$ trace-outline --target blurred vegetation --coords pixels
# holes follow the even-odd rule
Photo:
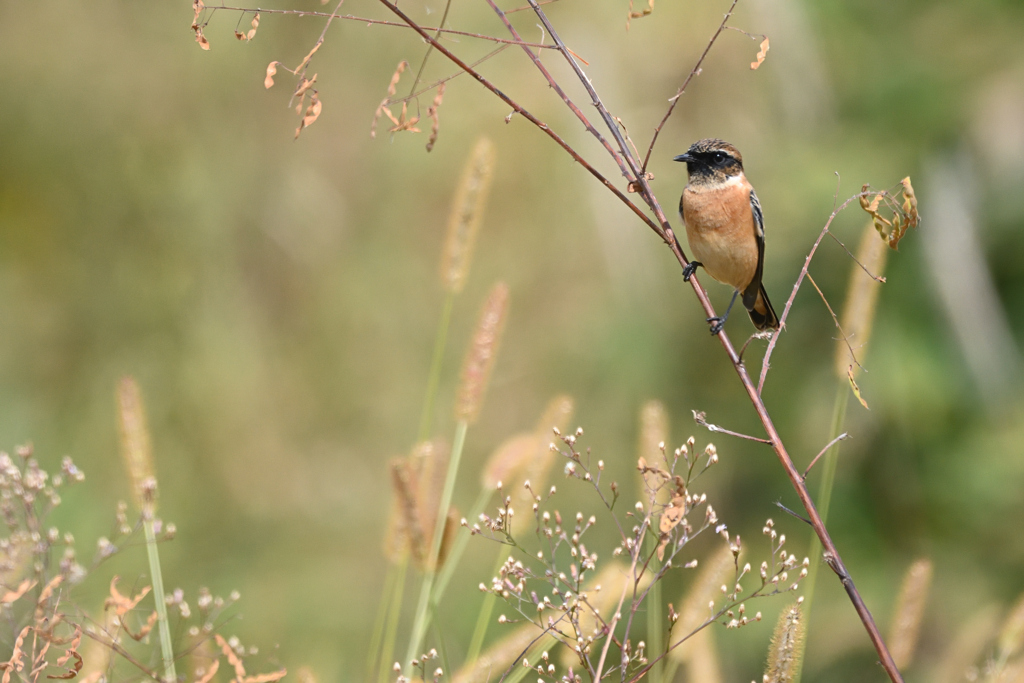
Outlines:
[[[388,458],[408,452],[416,434],[444,289],[437,273],[447,218],[462,164],[480,133],[495,142],[494,182],[465,290],[455,307],[435,426],[448,439],[456,370],[481,301],[495,279],[509,283],[511,308],[487,403],[467,442],[460,482],[474,482],[488,452],[509,435],[531,427],[550,397],[562,391],[577,398],[576,419],[617,478],[631,477],[641,404],[663,399],[673,422],[672,444],[697,431],[689,411],[702,409],[716,425],[757,434],[757,420],[669,254],[619,203],[525,121],[503,122],[508,108],[467,78],[451,81],[440,110],[441,133],[433,153],[425,153],[426,134],[368,137],[371,118],[398,60],[418,65],[425,46],[404,30],[335,21],[316,60],[323,114],[296,142],[285,87],[263,89],[264,66],[273,59],[297,64],[322,31],[323,20],[265,15],[251,44],[232,37],[237,16],[221,11],[207,29],[209,53],[193,42],[190,3],[5,2],[0,15],[0,448],[33,441],[36,455],[51,467],[70,453],[90,479],[66,495],[57,524],[87,543],[107,532],[118,501],[131,495],[117,455],[116,378],[134,373],[146,397],[165,519],[176,522],[179,537],[161,550],[166,586],[245,595],[239,633],[293,668],[307,663],[325,680],[346,679],[361,668],[386,564],[381,549],[389,508]],[[923,554],[934,559],[934,596],[922,632],[920,661],[936,661],[964,624],[988,604],[1004,611],[1023,590],[1024,427],[1018,344],[1024,328],[1024,11],[1020,2],[741,0],[731,25],[771,37],[771,52],[758,71],[748,69],[758,44],[735,32],[723,34],[660,139],[651,166],[662,203],[672,207],[686,175],[670,158],[701,137],[723,137],[739,147],[765,210],[768,239],[765,282],[780,312],[803,258],[834,205],[868,182],[881,189],[913,177],[924,221],[891,256],[861,388],[872,411],[851,405],[830,518],[833,537],[882,625],[906,565]],[[548,13],[637,144],[644,142],[727,8],[727,2],[663,3],[625,30],[626,0],[561,0]],[[835,327],[816,294],[806,287],[798,297],[766,384],[765,399],[799,467],[828,441]],[[753,538],[778,501],[797,507],[783,472],[763,446],[716,437],[723,464],[709,480],[730,527]],[[805,680],[861,681],[875,669],[868,644],[838,582],[823,574],[810,620]],[[995,385],[965,359],[997,335],[957,336],[959,311],[937,294],[936,272],[956,282],[990,278],[1013,345],[992,350],[1004,370]],[[484,66],[487,75],[589,155],[597,149],[519,52],[511,48]],[[470,542],[465,580],[453,583],[440,623],[453,649],[466,646],[493,550]],[[984,271],[965,270],[958,252],[929,258],[925,246],[943,217],[928,210],[940,200],[959,202],[973,219]],[[732,680],[759,675],[768,625],[716,635]],[[827,240],[810,270],[834,306],[841,303],[851,261]],[[501,35],[501,26],[482,4],[454,3],[450,25]],[[853,249],[866,216],[854,207],[836,219],[835,234]],[[348,0],[349,13],[384,16],[370,0]],[[408,11],[439,17],[441,0],[415,1]],[[490,49],[462,37],[452,45],[472,56]],[[452,72],[435,54],[426,71],[429,80]],[[469,508],[475,489],[456,486],[455,504]],[[799,523],[788,519],[793,544],[806,543]],[[734,340],[746,334],[746,319],[729,322]],[[711,286],[717,307],[728,302],[726,288]],[[541,39],[531,22],[522,22],[525,39]]]

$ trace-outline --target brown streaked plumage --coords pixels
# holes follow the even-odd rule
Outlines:
[[[724,315],[712,320],[712,333],[716,334],[722,329],[737,295],[741,297],[754,325],[760,330],[778,329],[779,322],[762,284],[764,249],[763,217],[759,200],[743,171],[741,154],[732,144],[716,139],[706,139],[695,142],[685,154],[675,157],[675,161],[686,161],[689,181],[680,198],[680,213],[684,222],[688,241],[695,259],[683,271],[687,280],[700,265],[715,279],[733,287],[736,293]]]

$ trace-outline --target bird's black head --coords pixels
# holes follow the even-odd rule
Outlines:
[[[691,183],[720,183],[743,173],[742,157],[739,151],[731,144],[719,139],[704,139],[694,143],[687,152],[674,158],[675,161],[686,162]]]

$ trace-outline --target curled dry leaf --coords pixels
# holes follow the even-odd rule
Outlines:
[[[295,138],[298,138],[302,130],[316,121],[320,114],[322,109],[322,104],[318,97],[318,93],[314,90],[305,114],[296,131]]]
[[[203,676],[196,681],[196,683],[210,683],[213,679],[219,669],[220,661],[219,659],[215,659],[210,665]]]
[[[375,111],[371,126],[370,136],[375,139],[377,123],[382,114],[386,114],[395,125],[399,125],[399,121],[392,113],[388,107],[390,100],[397,92],[397,85],[403,72],[408,66],[408,62],[403,59],[398,65],[390,80],[387,92],[388,96],[383,99]]]
[[[46,607],[55,590],[63,580],[63,575],[57,575],[47,583],[41,592],[37,602],[36,613],[36,621],[41,622],[45,615]]]
[[[203,0],[193,0],[194,18],[192,24],[192,29],[195,30],[198,26],[198,21],[201,14],[205,7]]]
[[[445,89],[445,83],[442,83],[438,88],[432,105],[428,108],[427,113],[432,122],[431,134],[426,145],[426,151],[431,152],[437,140],[439,130],[439,123],[438,110],[442,102]]]
[[[307,91],[311,88],[316,81],[318,74],[314,74],[311,79],[302,78],[293,95],[295,97],[302,99]]]
[[[874,194],[862,194],[860,200],[861,208],[871,215],[874,226],[885,243],[894,250],[898,248],[898,244],[905,234],[908,228],[917,227],[920,221],[916,197],[909,176],[901,181],[903,201],[902,206],[897,203],[894,197],[884,190]],[[893,213],[892,219],[888,219],[879,214],[879,207],[883,202]],[[868,193],[870,185],[866,184],[862,186],[862,193]]]
[[[272,683],[279,680],[288,674],[286,669],[281,669],[281,670],[274,672],[252,676],[242,679],[237,683]]]
[[[307,55],[303,58],[302,62],[298,65],[294,71],[297,73],[304,69],[308,64],[313,55],[317,52],[319,48],[322,44],[322,38],[314,46]]]
[[[0,600],[0,603],[6,604],[10,604],[21,598],[23,596],[37,584],[37,582],[29,579],[24,579],[15,590],[6,592]]]
[[[683,519],[685,511],[685,497],[677,495],[672,499],[671,504],[663,511],[659,524],[659,529],[661,533],[661,537],[657,552],[659,560],[664,560],[664,552],[670,540],[670,533]]]
[[[235,37],[239,40],[250,41],[254,38],[258,27],[260,18],[258,11],[251,23],[252,27],[248,32],[244,33],[237,31],[234,32]]]
[[[22,648],[26,637],[33,627],[31,626],[25,626],[16,639],[10,659],[3,665],[4,672],[2,679],[2,683],[9,683],[13,672],[18,671],[22,671],[24,666],[23,658],[24,652]]]
[[[750,68],[755,71],[765,60],[767,53],[770,47],[768,37],[765,37],[760,45],[760,49],[756,56],[756,61],[751,63]]]
[[[114,576],[111,581],[110,588],[110,596],[106,599],[104,607],[106,609],[114,606],[117,616],[122,617],[137,606],[140,601],[150,592],[151,587],[147,586],[142,589],[138,595],[132,598],[123,595],[116,589],[116,585],[119,580],[119,576]]]
[[[236,677],[239,681],[245,678],[246,674],[244,665],[233,649],[221,635],[215,633],[214,638],[217,644],[221,649],[228,661],[234,668]]]
[[[205,36],[201,27],[196,27],[195,31],[196,33],[196,41],[200,46],[204,50],[209,50],[210,46],[209,42]]]
[[[277,72],[277,68],[280,62],[276,61],[272,61],[268,66],[266,71],[266,75],[264,83],[265,88],[267,89],[271,88],[274,84],[274,76]]]
[[[854,379],[853,372],[853,365],[849,365],[847,373],[848,379],[852,390],[855,396],[864,408],[870,410],[870,409],[866,401],[862,396],[859,387]]]

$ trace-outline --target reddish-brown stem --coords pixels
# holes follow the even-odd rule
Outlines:
[[[821,242],[837,215],[853,201],[867,194],[862,192],[849,198],[832,212],[814,243],[805,260],[804,264],[788,298],[781,317],[779,330],[773,335],[763,358],[757,390],[759,397],[762,391],[770,365],[770,359],[780,336],[786,328],[786,322],[796,296],[808,272],[809,266]]]
[[[645,172],[657,140],[663,127],[672,114],[678,102],[693,78],[700,73],[701,67],[707,55],[719,36],[725,28],[739,0],[734,0],[718,28],[709,41],[697,62],[675,95],[670,101],[670,105],[663,118],[656,128],[644,160],[642,168]]]
[[[438,27],[430,27],[424,26],[423,29],[430,32],[454,35],[475,38],[492,42],[514,45],[523,45],[534,48],[543,49],[556,49],[556,45],[520,41],[500,38],[483,34]],[[318,17],[329,18],[333,14],[326,12],[281,9],[247,8],[221,5],[217,6],[207,5],[205,9],[247,12],[251,13],[257,11],[261,14],[280,14],[304,17]],[[343,15],[335,14],[333,18],[348,20],[369,25],[376,25],[405,28],[409,28],[408,24],[404,23],[363,17],[347,14]]]
[[[587,130],[601,143],[616,162],[626,180],[631,182],[633,178],[622,157],[608,142],[591,123],[575,103],[571,100],[537,56],[529,47],[524,45],[523,49],[547,81],[549,85],[584,125]],[[521,40],[520,36],[503,11],[495,4],[494,0],[486,0],[502,21],[514,39]],[[553,35],[558,48],[562,50],[565,46]]]
[[[598,109],[619,145],[621,156],[636,176],[637,189],[655,214],[660,228],[548,126],[528,112],[438,42],[389,0],[379,1],[398,16],[440,52],[545,133],[615,194],[665,240],[680,264],[684,267],[688,262],[652,190],[639,162],[631,152],[614,120],[595,92],[590,82],[557,34],[535,0],[528,1],[591,96],[594,106]],[[726,334],[722,332],[717,336],[749,397],[776,454],[804,507],[824,549],[824,559],[840,579],[879,656],[881,665],[894,683],[902,683],[902,678],[869,611],[854,584],[825,526],[803,481],[781,439],[754,383]],[[714,318],[714,311],[706,292],[695,277],[690,277],[690,284],[707,315]],[[800,279],[789,300],[784,315],[788,312],[810,260],[809,256]],[[836,210],[814,245],[813,254],[838,210]],[[634,683],[646,672],[642,672],[629,681]],[[607,654],[607,642],[601,659]]]
[[[551,138],[576,161],[580,164],[623,202],[646,224],[661,236],[658,224],[640,210],[625,194],[609,181],[546,124],[522,107],[475,70],[430,36],[426,29],[419,25],[389,0],[379,0],[382,4],[403,20],[409,26],[435,47],[438,51],[512,108],[514,112],[522,116],[532,123]]]
[[[811,470],[822,456],[834,445],[840,441],[848,438],[848,434],[844,432],[833,439],[827,444],[823,448],[812,460],[804,472],[802,477],[805,481]]]

